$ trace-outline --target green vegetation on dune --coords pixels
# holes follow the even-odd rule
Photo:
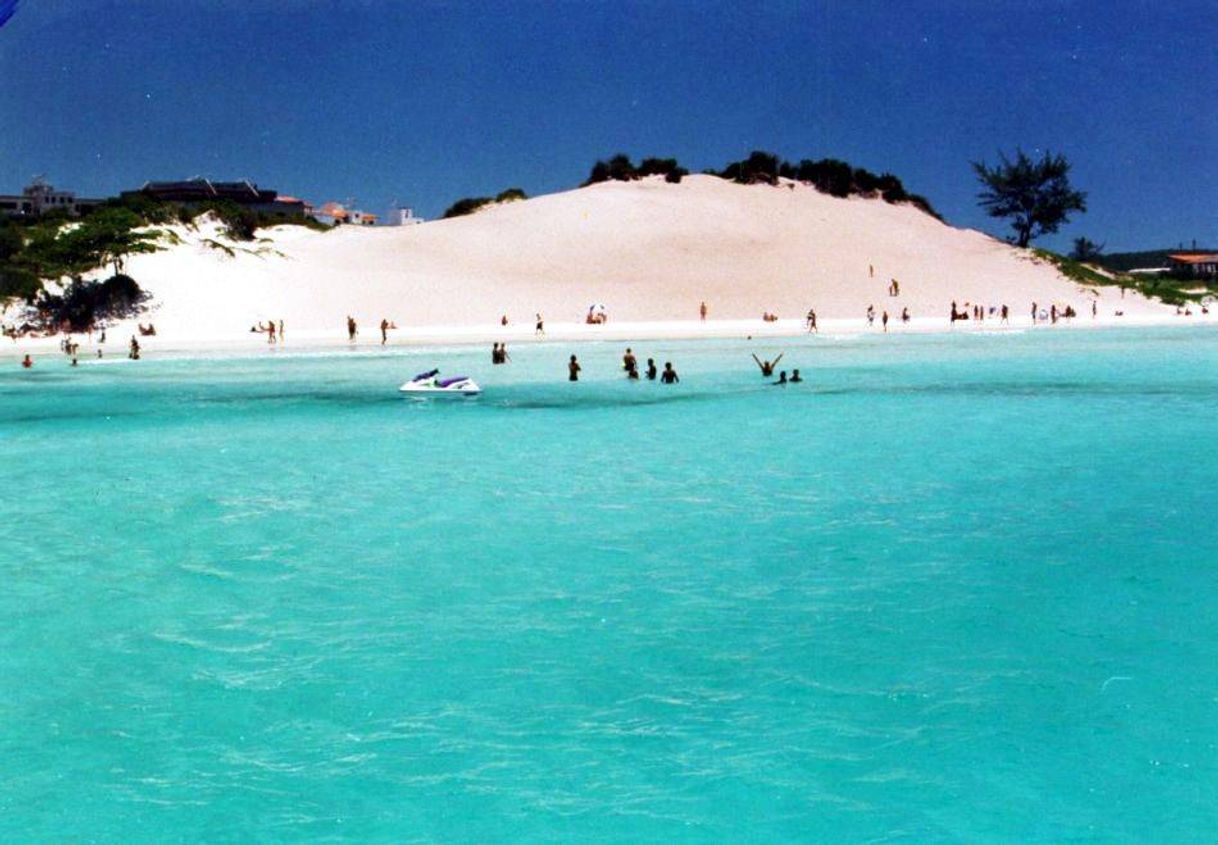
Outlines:
[[[464,198],[452,204],[442,215],[442,220],[471,214],[483,207],[495,203],[502,203],[528,199],[527,195],[520,187],[513,187],[504,190],[494,197],[476,197]]]
[[[899,179],[888,173],[878,175],[836,159],[800,160],[797,164],[781,159],[775,154],[763,151],[754,151],[745,159],[729,163],[722,170],[706,169],[703,173],[743,184],[761,184],[778,185],[781,178],[812,185],[820,192],[843,198],[848,196],[879,197],[890,203],[908,203],[937,219],[943,220],[925,197],[907,192]],[[672,158],[646,158],[637,166],[624,154],[619,153],[606,160],[597,160],[583,186],[609,181],[632,181],[655,175],[663,175],[668,182],[679,183],[689,171]]]
[[[1032,248],[1034,260],[1046,261],[1053,264],[1061,274],[1082,285],[1091,287],[1112,286],[1135,291],[1169,305],[1186,305],[1199,302],[1208,297],[1218,295],[1218,285],[1194,278],[1178,278],[1167,276],[1114,273],[1107,275],[1086,264],[1044,249]]]

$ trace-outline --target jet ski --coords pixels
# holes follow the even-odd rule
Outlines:
[[[439,378],[439,369],[435,369],[418,374],[399,388],[400,392],[409,394],[422,395],[453,395],[474,396],[480,394],[481,388],[471,379],[465,376],[456,376],[443,379]]]

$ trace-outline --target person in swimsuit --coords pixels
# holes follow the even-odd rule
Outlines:
[[[759,367],[764,377],[771,377],[774,372],[774,368],[779,362],[785,353],[780,353],[774,361],[761,361],[754,353],[752,356]]]
[[[647,361],[647,369],[646,371],[648,380],[655,380],[657,376],[657,368],[653,358],[649,358]]]
[[[662,383],[667,384],[671,384],[679,382],[679,378],[672,366],[671,362],[666,362],[664,368],[661,378]]]
[[[801,378],[799,369],[794,369],[790,381],[792,383],[799,383],[804,380]]]
[[[568,365],[569,371],[569,381],[576,382],[578,379],[581,368],[577,360],[576,356],[572,354]]]

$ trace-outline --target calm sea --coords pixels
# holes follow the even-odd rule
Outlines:
[[[491,367],[488,348],[272,354],[237,358],[86,362],[75,370],[48,354],[28,373],[6,359],[0,373],[0,840],[11,842],[1210,842],[1218,826],[1218,332],[1180,329],[742,342],[633,342],[637,355],[675,363],[681,384],[627,383],[618,369],[625,344],[513,346],[511,365]],[[479,399],[423,403],[398,397],[397,384],[429,366],[477,377],[487,390]],[[749,357],[786,351],[779,368],[801,368],[805,384],[769,387]],[[565,360],[578,352],[586,380],[567,384]]]

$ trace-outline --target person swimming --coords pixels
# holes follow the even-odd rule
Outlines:
[[[775,366],[777,365],[785,353],[780,353],[772,362],[767,360],[763,361],[754,354],[752,356],[754,360],[758,365],[764,377],[769,377],[773,375]]]
[[[780,372],[779,380],[771,384],[778,386],[785,386],[788,382],[787,374],[785,370]]]
[[[801,378],[799,369],[794,369],[791,377],[789,381],[792,383],[799,383],[804,380]]]

